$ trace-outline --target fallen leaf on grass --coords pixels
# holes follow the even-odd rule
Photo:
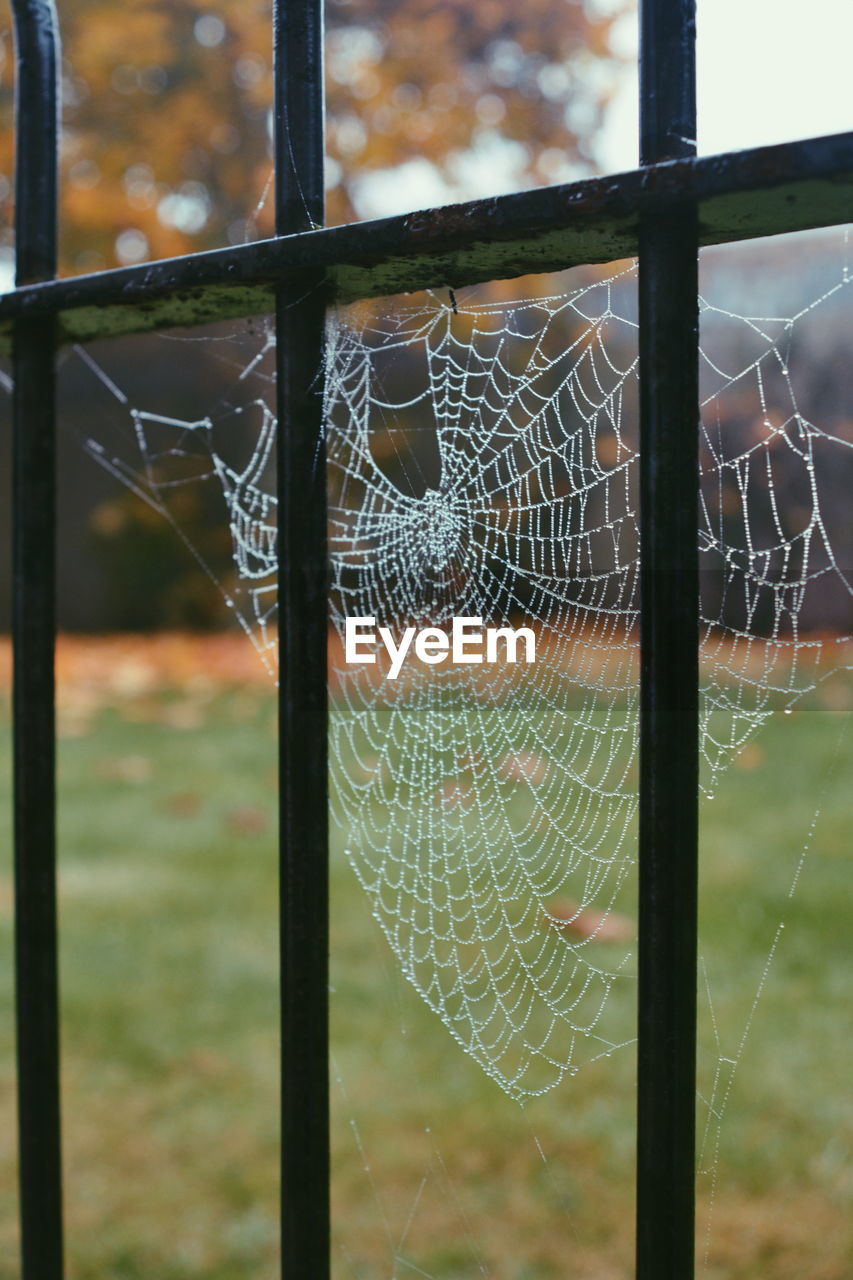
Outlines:
[[[544,781],[548,770],[548,764],[546,760],[532,752],[509,753],[497,766],[496,772],[499,777],[508,781],[524,781],[533,786],[538,786]]]
[[[846,668],[835,673],[819,687],[819,699],[824,709],[834,713],[843,713],[853,710],[853,683],[849,675],[849,669]]]
[[[130,755],[102,759],[96,766],[97,776],[108,781],[117,781],[135,784],[146,782],[150,778],[152,770],[151,760],[147,756],[137,755]]]
[[[107,673],[107,680],[113,692],[122,697],[138,696],[150,692],[157,684],[157,673],[155,668],[148,662],[141,658],[130,656],[117,662]]]
[[[203,709],[197,702],[185,701],[164,706],[161,718],[162,722],[172,728],[183,730],[192,730],[202,727],[204,720]]]
[[[163,806],[171,815],[179,817],[191,817],[196,815],[201,808],[202,798],[198,792],[192,791],[185,791],[169,795],[163,802]]]
[[[385,760],[376,754],[369,754],[362,757],[353,757],[353,770],[358,769],[359,780],[364,780],[376,783],[382,780],[386,773]]]
[[[203,1076],[212,1077],[222,1076],[227,1074],[231,1064],[227,1057],[208,1047],[200,1047],[190,1051],[180,1065]]]
[[[93,730],[94,724],[92,713],[73,711],[59,707],[57,711],[57,736],[62,739],[79,739],[90,735]]]
[[[243,835],[259,834],[268,828],[269,816],[265,809],[255,806],[246,806],[227,811],[225,815],[225,824],[232,833]]]
[[[568,899],[563,899],[550,905],[547,909],[545,919],[546,926],[555,927],[579,939],[585,940],[593,937],[597,940],[608,942],[629,942],[635,937],[635,923],[631,918],[616,912],[602,912],[592,908],[586,908]]]
[[[474,795],[470,788],[456,781],[449,781],[436,791],[435,796],[436,801],[448,810],[456,808],[467,809],[471,808],[474,803]]]
[[[735,762],[736,767],[742,770],[751,771],[757,768],[764,763],[766,756],[764,749],[756,743],[748,743],[736,757]]]

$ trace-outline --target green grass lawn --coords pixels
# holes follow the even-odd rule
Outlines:
[[[271,689],[130,697],[64,736],[61,749],[61,919],[66,1197],[70,1280],[273,1280],[277,1251],[277,1046],[274,702]],[[701,1243],[711,1211],[707,1275],[712,1280],[844,1280],[853,1272],[848,1088],[850,786],[853,731],[842,734],[847,716],[814,698],[771,722],[703,808],[701,945],[712,1003],[700,989],[700,1123],[717,1082],[699,1185]],[[503,1096],[402,978],[336,839],[333,848],[332,964],[335,1274],[343,1280],[481,1280],[628,1280],[631,1259],[634,1065],[631,1047],[593,1064],[525,1108]],[[0,1064],[0,1279],[17,1277],[9,859],[0,884],[3,1019]],[[788,891],[805,845],[809,844],[794,893]],[[9,808],[7,763],[2,770],[4,814]],[[629,999],[619,1015],[631,1035]]]

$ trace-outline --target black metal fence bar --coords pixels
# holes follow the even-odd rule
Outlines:
[[[322,272],[292,278],[276,289],[279,541],[279,715],[282,1175],[281,1191],[282,1273],[286,1280],[325,1280],[329,1275],[328,886],[326,474],[323,438],[322,365],[326,299]],[[279,235],[293,234],[322,224],[324,211],[324,116],[321,0],[278,0],[275,11],[275,154],[276,230]]]
[[[637,1280],[687,1280],[694,1275],[698,716],[698,376],[697,219],[695,205],[686,202],[658,216],[641,219],[639,265],[640,364],[641,647],[639,875],[639,947],[637,1158]],[[645,0],[641,7],[641,163],[690,156],[695,150],[695,0]]]
[[[57,958],[54,676],[55,479],[55,347],[60,342],[275,311],[277,339],[280,657],[282,1153],[282,1271],[288,1280],[329,1280],[327,625],[326,505],[322,402],[325,303],[446,284],[451,286],[639,254],[642,562],[637,1224],[637,1280],[688,1280],[693,1275],[694,1215],[698,681],[697,464],[698,374],[697,247],[853,220],[853,133],[696,160],[695,147],[694,0],[642,0],[641,168],[630,173],[322,231],[324,131],[321,0],[277,0],[274,16],[276,240],[56,282],[57,34],[53,0],[12,0],[17,47],[16,290],[0,299],[0,350],[11,336],[15,382],[13,412],[13,565],[16,984],[23,1280],[61,1280],[63,1271]]]
[[[60,340],[86,341],[105,336],[268,313],[274,306],[274,285],[307,270],[326,271],[332,295],[342,301],[445,285],[455,286],[637,255],[641,217],[659,215],[687,200],[699,206],[699,244],[708,245],[843,223],[853,219],[853,132],[716,156],[669,161],[620,174],[374,221],[287,235],[281,238],[33,286],[0,296],[0,351],[15,316],[59,313]]]
[[[61,1280],[63,1269],[56,882],[54,657],[55,506],[55,316],[19,319],[13,335],[13,492],[12,515],[14,675],[13,679],[15,934],[20,1213],[23,1280]],[[17,49],[16,176],[16,279],[19,286],[52,277],[56,268],[58,41],[53,5],[46,0],[13,0],[13,14]]]

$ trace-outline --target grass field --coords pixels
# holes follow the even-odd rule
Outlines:
[[[70,1280],[273,1280],[277,1248],[277,1050],[274,700],[271,686],[191,648],[152,673],[144,650],[132,646],[96,659],[87,682],[68,681],[63,700],[61,759],[61,905],[66,1197]],[[703,808],[701,948],[712,1002],[700,991],[700,1121],[718,1078],[699,1187],[701,1256],[710,1209],[708,1280],[846,1280],[853,1272],[849,1088],[849,884],[853,731],[848,732],[849,689],[837,682],[768,724]],[[481,1280],[629,1280],[632,1235],[633,1050],[595,1064],[524,1109],[509,1100],[459,1048],[401,977],[336,840],[333,852],[332,957],[335,1275],[343,1280]],[[0,889],[2,1037],[0,1067],[0,1279],[17,1277],[8,839]],[[2,812],[9,815],[8,765],[4,762]],[[788,891],[806,845],[795,893]],[[630,1000],[622,1012],[630,1035]]]

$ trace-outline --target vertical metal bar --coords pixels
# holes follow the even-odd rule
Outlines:
[[[17,321],[13,344],[13,553],[15,912],[16,997],[22,1280],[60,1280],[63,1272],[56,883],[54,655],[55,619],[55,323],[50,319]],[[16,106],[16,284],[47,280],[55,275],[57,244],[57,74],[59,46],[55,9],[50,0],[13,0],[17,61]]]
[[[695,205],[642,221],[639,258],[641,477],[641,716],[640,739],[637,1241],[637,1280],[690,1280],[694,1273],[697,878],[698,815],[698,371],[697,218]],[[641,164],[695,155],[695,0],[643,0],[641,7]]]
[[[275,0],[274,12],[275,214],[277,235],[288,235],[323,225],[325,211],[324,190],[325,121],[324,117],[323,44],[324,32],[322,3],[317,0]]]
[[[327,1280],[330,1270],[328,1031],[328,886],[326,473],[322,415],[325,296],[322,277],[314,275],[279,286],[276,300],[279,536],[279,710],[282,1174],[282,1274],[289,1280]],[[275,11],[275,151],[276,233],[282,236],[322,224],[324,214],[324,146],[323,21],[321,0],[277,0]]]

